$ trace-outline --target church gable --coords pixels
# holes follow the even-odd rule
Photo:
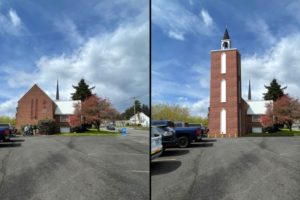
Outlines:
[[[44,119],[53,119],[54,117],[55,104],[49,96],[40,88],[35,84],[18,102],[18,104],[16,116],[16,127],[19,129],[23,126],[27,124],[31,124],[32,125],[37,124],[39,120]]]
[[[38,98],[42,97],[47,100],[52,102],[53,103],[54,103],[50,97],[36,84],[34,84],[31,89],[22,96],[18,102],[19,103],[23,101],[25,101],[32,98],[37,98],[38,96]]]

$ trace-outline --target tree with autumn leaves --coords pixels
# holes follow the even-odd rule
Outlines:
[[[289,130],[291,131],[292,127],[292,125],[295,121],[296,120],[300,119],[300,104],[299,100],[289,96],[289,95],[285,94],[279,98],[271,104],[267,105],[267,113],[265,116],[261,117],[261,122],[264,127],[268,127],[280,124],[286,125]]]
[[[76,105],[75,110],[74,124],[77,126],[84,124],[92,124],[99,130],[103,120],[110,120],[114,121],[118,114],[117,109],[113,108],[111,103],[108,99],[99,97],[95,94],[93,94],[87,98],[79,104]]]

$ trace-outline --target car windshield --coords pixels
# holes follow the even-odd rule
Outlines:
[[[168,127],[160,127],[165,131],[172,132],[174,130],[172,128]]]

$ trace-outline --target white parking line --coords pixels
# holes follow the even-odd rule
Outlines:
[[[149,173],[149,171],[135,170],[127,170],[128,172],[139,173]]]

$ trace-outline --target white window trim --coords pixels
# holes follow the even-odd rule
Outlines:
[[[251,120],[253,122],[260,122],[260,117],[262,116],[258,115],[252,115]],[[257,120],[257,118],[258,118],[258,119]]]
[[[60,115],[60,122],[69,122],[69,118],[68,115]],[[66,118],[66,120],[62,120],[62,116],[65,116]]]

